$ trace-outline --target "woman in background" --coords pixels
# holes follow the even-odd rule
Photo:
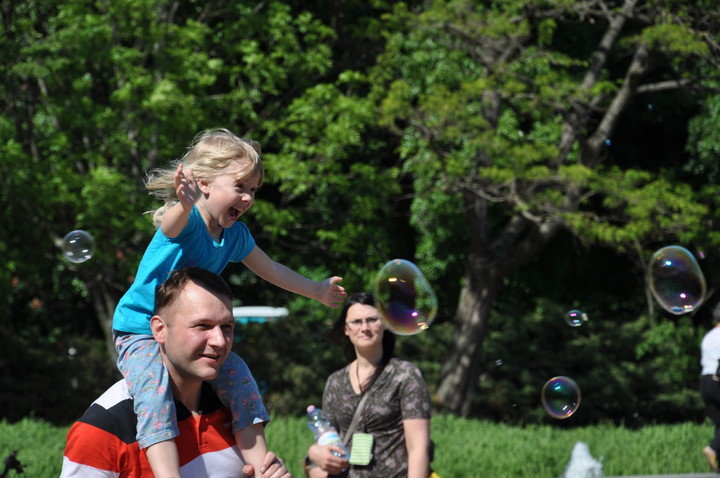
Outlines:
[[[374,436],[373,457],[367,466],[353,465],[331,452],[340,450],[337,446],[312,444],[307,455],[314,465],[309,468],[309,476],[316,478],[336,475],[353,477],[394,477],[427,478],[429,474],[430,417],[431,411],[429,392],[419,369],[413,363],[393,357],[395,336],[386,331],[372,295],[367,293],[356,293],[348,298],[333,329],[344,345],[349,364],[329,376],[323,394],[322,409],[343,438],[352,420],[357,406],[364,394],[368,394],[355,432],[368,433]],[[353,445],[350,440],[348,450]]]

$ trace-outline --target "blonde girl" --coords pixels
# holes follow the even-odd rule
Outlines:
[[[255,242],[247,226],[238,220],[253,204],[256,192],[263,180],[264,173],[257,143],[244,140],[225,129],[211,129],[198,135],[183,158],[167,169],[152,170],[145,186],[164,201],[164,205],[154,212],[153,219],[158,228],[143,256],[133,283],[116,307],[113,322],[119,368],[130,388],[137,417],[137,437],[140,447],[145,449],[155,478],[180,478],[178,454],[173,439],[178,433],[174,403],[167,372],[160,357],[158,346],[151,334],[149,322],[154,313],[155,290],[166,278],[170,271],[187,267],[200,267],[219,274],[229,262],[241,262],[260,277],[284,289],[319,301],[328,306],[337,307],[346,295],[340,277],[334,276],[320,282],[308,279],[270,258]],[[233,415],[233,432],[245,460],[259,470],[266,452],[263,425],[269,418],[253,378],[244,361],[232,352],[212,384],[221,401],[229,407]],[[217,359],[209,347],[187,357],[187,361],[194,367],[212,367]]]

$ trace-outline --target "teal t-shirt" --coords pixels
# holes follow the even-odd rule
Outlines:
[[[255,247],[255,242],[248,228],[244,223],[238,222],[223,231],[223,236],[220,242],[216,242],[210,235],[197,207],[194,207],[189,217],[188,224],[176,238],[167,238],[159,227],[141,259],[133,284],[120,300],[113,316],[113,329],[119,332],[143,334],[151,334],[149,320],[154,314],[155,292],[171,271],[189,267],[198,267],[219,274],[229,262],[241,262]]]

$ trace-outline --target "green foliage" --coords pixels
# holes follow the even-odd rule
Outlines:
[[[451,349],[457,296],[469,272],[487,272],[468,260],[476,243],[493,244],[487,257],[513,259],[512,249],[500,240],[503,227],[518,216],[542,225],[557,222],[578,237],[578,243],[554,239],[547,253],[501,279],[507,292],[494,302],[475,410],[485,416],[526,423],[548,421],[537,407],[537,392],[545,379],[567,366],[589,394],[578,421],[633,420],[635,411],[654,420],[698,419],[699,406],[693,381],[699,318],[674,322],[646,317],[643,286],[636,280],[622,289],[615,288],[616,276],[633,277],[638,269],[617,252],[641,260],[659,243],[680,242],[711,249],[720,243],[717,222],[718,97],[698,88],[635,95],[609,133],[614,143],[592,156],[591,132],[622,85],[632,50],[639,40],[650,46],[653,68],[643,81],[659,83],[682,78],[705,88],[716,87],[717,19],[696,14],[716,8],[712,0],[651,2],[622,35],[591,87],[582,83],[607,20],[569,0],[521,1],[343,2],[342,8],[328,9],[324,2],[229,2],[176,4],[154,0],[96,2],[27,0],[4,10],[0,30],[0,91],[5,105],[0,111],[0,258],[0,331],[5,340],[25,344],[28,352],[2,362],[10,378],[15,367],[30,378],[50,369],[60,383],[78,379],[77,393],[89,393],[111,381],[111,372],[100,372],[101,338],[116,299],[126,290],[153,229],[145,212],[158,206],[143,189],[144,172],[180,156],[198,130],[221,125],[262,142],[267,180],[246,220],[260,245],[277,260],[317,280],[338,274],[349,291],[370,290],[376,270],[386,261],[399,256],[419,263],[440,298],[440,313],[429,333],[399,341],[398,353],[419,363],[434,391],[444,355]],[[238,348],[263,386],[270,408],[296,415],[308,401],[318,401],[326,376],[345,363],[325,334],[337,312],[268,285],[238,264],[226,271],[239,303],[285,305],[292,313],[284,322],[240,327]],[[21,389],[39,396],[37,383],[5,384],[14,419],[28,412],[62,421],[72,414],[64,405],[77,391],[20,404]],[[94,234],[98,250],[91,261],[73,265],[60,258],[59,239],[76,227]],[[579,331],[556,327],[556,319],[570,306],[588,306],[594,324]],[[566,121],[582,105],[591,105],[585,125],[565,156],[560,145]],[[623,262],[606,280],[588,284],[585,279],[615,260]],[[497,370],[490,368],[498,356],[518,357]],[[482,197],[486,216],[474,216],[475,197]],[[572,258],[560,247],[576,248],[588,247]],[[562,466],[545,460],[543,465],[557,475]],[[520,392],[514,411],[503,408]],[[70,346],[78,350],[76,358],[65,357]],[[644,105],[649,101],[658,106],[651,114]]]
[[[709,180],[716,183],[720,173],[719,161],[720,155],[720,95],[715,95],[707,98],[700,113],[690,121],[688,126],[689,140],[687,144],[688,151],[692,156],[685,168],[697,174],[706,174]]]
[[[436,446],[432,467],[441,476],[475,476],[480,469],[489,476],[501,476],[511,478],[537,477],[548,478],[560,476],[568,462],[574,445],[580,441],[586,443],[592,456],[601,461],[604,475],[688,473],[705,473],[707,465],[699,451],[712,434],[711,424],[650,425],[638,430],[603,423],[595,426],[564,429],[543,425],[516,427],[484,421],[472,420],[442,414],[433,416],[431,424],[433,440]],[[58,476],[61,468],[66,428],[51,426],[39,420],[26,419],[13,425],[0,421],[0,458],[5,458],[11,450],[18,450],[17,458],[23,465],[28,476],[47,478]],[[294,476],[302,476],[301,461],[312,442],[312,436],[306,427],[303,418],[289,418],[274,415],[266,429],[268,447],[279,455]],[[524,460],[516,459],[520,454]]]
[[[119,373],[107,362],[107,352],[102,340],[93,340],[61,334],[57,337],[50,336],[41,341],[27,339],[0,329],[0,343],[4,351],[0,364],[0,405],[3,409],[3,418],[12,422],[31,416],[58,424],[66,424],[80,416],[88,405],[88,397],[99,396],[108,384],[119,377]]]

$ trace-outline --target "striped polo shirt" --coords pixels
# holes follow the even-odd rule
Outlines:
[[[124,380],[120,380],[95,401],[69,430],[63,460],[61,478],[81,477],[86,478],[108,478],[112,477],[133,478],[152,478],[153,475],[145,454],[139,447],[135,437],[137,420],[133,408],[133,402]],[[236,478],[242,475],[241,470],[244,463],[230,428],[231,412],[220,401],[207,383],[203,383],[198,415],[194,417],[183,404],[176,400],[177,419],[180,435],[174,439],[178,447],[181,476],[191,478]]]

